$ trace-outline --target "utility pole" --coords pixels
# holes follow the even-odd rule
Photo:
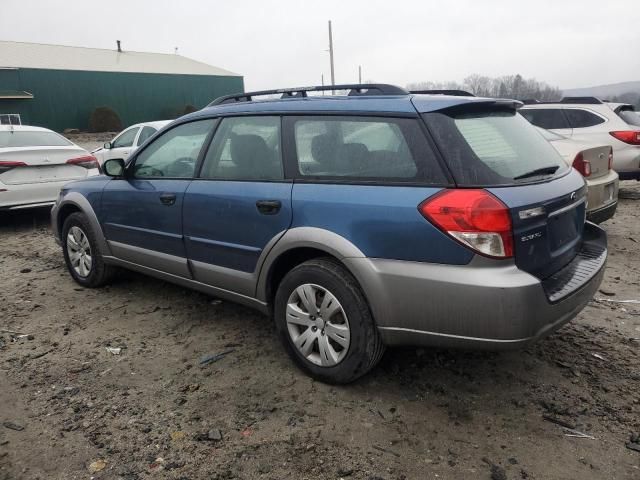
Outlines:
[[[332,33],[332,25],[331,20],[328,21],[329,39],[329,47],[330,59],[331,81],[331,85],[335,85],[334,62],[333,46]]]
[[[358,79],[359,79],[358,83],[361,84],[362,84],[362,68],[360,64],[358,67]]]
[[[321,84],[324,88],[325,83],[324,82],[324,75],[322,72],[321,77]],[[322,93],[323,97],[325,95],[325,91],[323,90],[322,89]]]

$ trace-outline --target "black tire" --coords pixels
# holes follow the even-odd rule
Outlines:
[[[287,352],[300,368],[314,378],[323,382],[333,384],[347,384],[368,373],[380,361],[385,349],[375,324],[368,304],[355,278],[340,264],[329,258],[319,258],[302,263],[288,272],[279,285],[274,302],[274,318],[276,329]],[[350,334],[350,342],[347,352],[341,361],[334,366],[320,366],[307,359],[294,344],[288,330],[286,316],[287,303],[294,290],[304,284],[315,284],[331,292],[341,305],[348,319]]]
[[[104,263],[102,252],[96,239],[96,236],[85,214],[77,212],[68,216],[65,220],[63,225],[61,238],[63,251],[65,262],[69,272],[73,278],[79,285],[89,288],[96,288],[101,287],[109,283],[117,272],[117,268]],[[86,236],[89,244],[92,261],[88,275],[84,276],[80,275],[75,269],[72,264],[69,255],[69,250],[67,244],[69,232],[73,227],[78,227]]]

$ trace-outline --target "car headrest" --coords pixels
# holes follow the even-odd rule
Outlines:
[[[230,144],[230,151],[232,160],[235,165],[244,169],[250,169],[257,165],[261,165],[270,164],[272,157],[272,153],[265,141],[260,135],[245,134],[247,135],[235,135],[231,137]]]
[[[321,134],[312,138],[311,145],[311,153],[314,160],[321,165],[330,166],[335,164],[337,160],[337,155],[338,151],[336,142],[334,136],[327,134]]]

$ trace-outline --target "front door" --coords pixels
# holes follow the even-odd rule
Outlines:
[[[103,190],[101,221],[105,235],[115,256],[127,261],[184,277],[190,277],[186,256],[182,228],[182,215],[185,192],[193,177],[198,156],[215,123],[211,118],[179,125],[167,131],[135,155],[127,168],[126,178],[111,180]]]
[[[291,203],[292,182],[284,180],[282,157],[280,117],[275,116],[245,117],[226,118],[222,120],[204,160],[199,176],[187,188],[184,203],[184,231],[187,253],[195,280],[249,296],[254,294],[260,258],[264,250],[274,244],[289,227],[292,218]]]
[[[140,130],[139,126],[133,126],[123,131],[111,141],[111,148],[104,151],[103,156],[103,161],[113,158],[122,158],[126,160],[134,148],[135,150],[134,143],[136,138]]]

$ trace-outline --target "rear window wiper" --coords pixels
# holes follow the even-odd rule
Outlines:
[[[512,179],[516,180],[523,179],[540,175],[551,174],[555,173],[560,167],[556,165],[552,166],[542,167],[528,172],[517,176]]]

